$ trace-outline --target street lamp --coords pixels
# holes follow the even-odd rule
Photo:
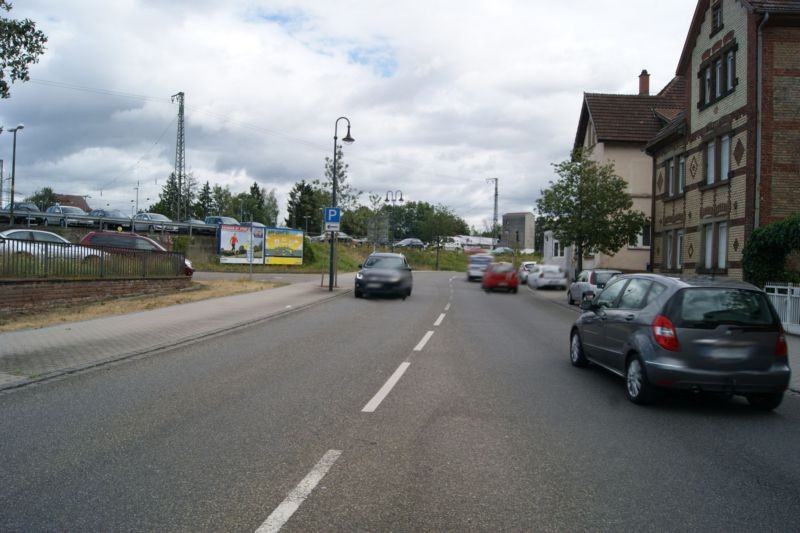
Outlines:
[[[12,162],[11,190],[10,203],[10,222],[13,226],[14,222],[14,209],[15,187],[15,170],[16,148],[17,131],[23,129],[24,129],[24,125],[20,123],[14,128],[7,130],[14,133],[13,139]]]
[[[308,215],[304,215],[303,217],[305,221],[305,234],[307,237],[308,233],[308,219],[311,217]]]
[[[394,244],[395,236],[394,227],[391,223],[391,214],[394,210],[394,206],[396,202],[404,203],[403,194],[401,190],[391,191],[387,191],[385,202],[392,202],[392,207],[390,211],[390,226],[392,230],[391,242],[390,244],[392,253],[394,249]]]
[[[356,140],[350,135],[350,120],[343,116],[338,118],[335,123],[334,146],[332,174],[332,207],[336,208],[337,194],[337,168],[336,170],[337,157],[338,125],[339,121],[344,120],[347,122],[347,134],[341,141],[349,145]],[[335,266],[335,232],[331,232],[329,276],[329,291],[333,291]]]

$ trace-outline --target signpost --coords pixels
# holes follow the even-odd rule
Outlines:
[[[336,232],[340,231],[340,227],[341,209],[337,207],[326,207],[325,210],[325,215],[324,219],[325,223],[325,232]]]

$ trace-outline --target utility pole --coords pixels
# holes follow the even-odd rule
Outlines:
[[[4,160],[0,159],[0,209],[4,205],[3,200],[3,193],[4,171]]]
[[[498,231],[498,186],[499,178],[489,178],[485,180],[487,183],[494,182],[494,209],[493,214],[492,235],[492,239],[496,238],[494,233]],[[498,242],[499,240],[499,234],[498,237]]]
[[[175,208],[175,220],[181,221],[181,209],[182,205],[183,189],[185,178],[185,141],[184,118],[184,92],[179,92],[171,97],[172,102],[178,101],[178,116],[177,135],[176,144],[175,169],[174,171],[177,184],[177,192],[178,196]]]

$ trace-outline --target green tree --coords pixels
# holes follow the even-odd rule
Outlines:
[[[436,247],[436,267],[437,271],[439,267],[439,255],[443,238],[449,236],[453,236],[461,233],[468,228],[465,222],[454,214],[451,209],[439,203],[426,212],[425,217],[420,223],[419,238],[428,243],[433,243]]]
[[[589,152],[577,148],[570,159],[552,165],[560,178],[546,190],[541,191],[542,195],[537,204],[539,211],[546,219],[546,224],[560,242],[574,245],[577,258],[577,270],[581,271],[584,252],[600,252],[612,255],[627,244],[634,241],[648,220],[642,212],[631,210],[633,203],[624,179],[616,175],[613,163],[600,164],[588,158]]]
[[[239,211],[234,208],[233,196],[228,186],[223,187],[219,185],[214,185],[212,188],[211,194],[213,202],[212,205],[215,210],[209,213],[213,215],[232,216]]]
[[[57,196],[50,187],[45,187],[40,190],[35,191],[33,195],[26,198],[25,201],[34,203],[36,205],[42,210],[44,210],[48,207],[57,203]]]
[[[287,203],[287,216],[284,223],[289,227],[306,228],[306,221],[305,217],[308,217],[307,226],[312,231],[317,232],[321,226],[322,220],[322,198],[315,190],[311,183],[302,180],[295,184],[289,193],[289,197]]]
[[[149,212],[158,213],[174,219],[177,215],[178,197],[179,199],[177,180],[174,172],[171,173],[162,187],[162,190],[159,194],[159,200],[147,208]]]
[[[208,181],[206,181],[202,188],[201,188],[196,201],[193,207],[192,214],[196,217],[202,220],[215,211],[213,199],[210,185]]]
[[[0,17],[0,98],[6,99],[10,97],[9,81],[29,81],[28,66],[37,62],[44,52],[47,39],[43,32],[37,30],[34,22],[28,19],[16,20]],[[13,5],[6,0],[0,0],[0,11],[10,12]]]

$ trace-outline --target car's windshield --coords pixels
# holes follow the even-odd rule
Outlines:
[[[473,264],[477,264],[481,265],[491,263],[494,259],[490,256],[472,256],[469,261],[469,262]]]
[[[369,256],[362,267],[367,268],[401,269],[405,267],[405,264],[402,258],[398,257],[384,256]]]
[[[62,212],[72,214],[85,214],[85,212],[79,208],[75,207],[67,206],[63,206],[62,208]]]

